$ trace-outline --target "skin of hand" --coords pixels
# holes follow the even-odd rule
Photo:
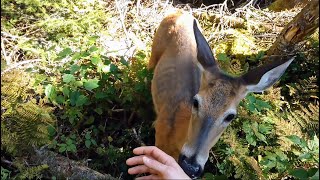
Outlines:
[[[127,159],[126,164],[130,166],[135,166],[128,169],[128,174],[135,174],[150,173],[150,175],[136,178],[140,180],[145,179],[191,179],[185,173],[175,160],[175,159],[168,155],[164,152],[158,148],[154,146],[144,146],[133,149],[133,153],[138,156]]]

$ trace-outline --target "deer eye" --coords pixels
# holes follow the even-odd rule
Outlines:
[[[199,107],[199,102],[198,101],[194,96],[193,101],[193,107],[196,109],[200,108]]]
[[[224,120],[224,121],[229,122],[230,122],[235,118],[235,114],[229,114]]]

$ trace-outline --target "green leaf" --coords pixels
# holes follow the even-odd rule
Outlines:
[[[55,126],[50,125],[49,124],[47,128],[49,135],[49,136],[53,137],[56,133],[56,131],[54,127]]]
[[[73,74],[78,71],[80,70],[80,66],[79,66],[76,64],[75,64],[71,66],[70,69],[70,73]]]
[[[55,101],[56,96],[57,96],[55,88],[50,84],[48,84],[45,89],[45,94],[51,101]]]
[[[79,52],[78,52],[74,53],[74,54],[71,59],[73,60],[77,60],[81,58],[82,56],[83,55]],[[73,73],[72,72],[72,74],[73,74]]]
[[[262,108],[265,108],[270,109],[271,107],[267,102],[257,99],[256,100],[256,105]]]
[[[58,151],[61,153],[66,151],[66,146],[61,146]]]
[[[146,55],[144,52],[140,51],[138,52],[137,53],[135,56],[139,62],[140,61],[141,61],[145,59]]]
[[[69,137],[66,142],[67,145],[69,145],[73,144],[73,142]]]
[[[94,89],[99,87],[98,82],[100,81],[96,79],[89,79],[88,81],[84,83],[85,90],[86,89],[90,91]]]
[[[115,72],[119,69],[118,68],[115,64],[110,64],[110,72]]]
[[[100,63],[102,63],[101,59],[98,57],[92,57],[91,60],[92,64],[97,65]]]
[[[107,95],[105,92],[101,92],[99,91],[95,94],[95,98],[98,99],[102,99],[108,96]]]
[[[88,148],[90,148],[91,142],[90,140],[85,140],[85,146]]]
[[[217,54],[217,59],[220,61],[229,61],[230,59],[227,55],[226,53],[221,53]]]
[[[254,105],[255,104],[250,103],[248,106],[249,111],[251,112],[255,112],[256,108]]]
[[[69,97],[70,91],[68,87],[64,86],[62,91],[64,96],[67,97]]]
[[[254,146],[256,145],[256,141],[254,137],[251,135],[246,135],[246,139],[248,143]]]
[[[256,99],[254,96],[250,95],[249,95],[245,98],[249,100],[249,102],[253,103],[257,100]]]
[[[255,134],[257,137],[259,139],[267,144],[266,137],[262,134],[258,132],[255,132]]]
[[[123,65],[128,66],[129,65],[128,61],[125,60],[124,57],[121,57],[120,61]]]
[[[308,173],[310,176],[311,174],[310,180],[319,180],[319,169],[317,168],[313,168],[316,169],[316,173],[314,174],[312,174],[312,171],[311,173],[309,169]]]
[[[91,139],[92,144],[96,146],[97,144],[95,140],[93,139]]]
[[[85,136],[86,139],[91,139],[91,136],[89,132],[87,132]]]
[[[65,101],[64,97],[62,95],[58,95],[56,98],[56,102],[60,104],[64,103]]]
[[[94,116],[90,116],[86,122],[83,124],[88,125],[89,125],[93,123],[94,121]]]
[[[88,38],[91,43],[97,42],[95,41],[100,37],[98,36],[94,35],[96,36],[92,36]]]
[[[303,179],[307,179],[309,177],[308,174],[308,173],[305,169],[301,168],[299,168],[289,171],[289,174],[297,178]]]
[[[99,50],[97,49],[100,49],[95,46],[91,46],[89,49],[89,52],[93,52]]]
[[[299,159],[306,160],[310,159],[314,156],[310,153],[305,153],[301,155],[300,154]]]
[[[68,147],[70,147],[71,151],[72,152],[76,153],[77,150],[75,145],[73,144],[72,144]]]
[[[70,104],[73,106],[77,105],[76,104],[76,102],[80,95],[80,92],[76,91],[72,92],[70,94]]]
[[[63,77],[63,82],[68,83],[74,81],[75,81],[75,77],[71,74],[65,74],[61,77]]]
[[[58,55],[60,59],[64,58],[72,53],[72,52],[71,48],[67,48],[63,49],[61,52],[60,51]]]
[[[88,98],[86,96],[82,95],[81,95],[77,98],[76,102],[76,106],[81,106],[85,104],[88,100]]]
[[[103,112],[103,110],[99,107],[93,110],[98,113],[100,116]]]
[[[82,87],[83,86],[83,82],[81,81],[75,81],[74,84],[74,86],[78,87]]]
[[[295,135],[289,135],[291,136],[286,136],[286,138],[287,138],[295,144],[298,145],[302,144],[301,143],[301,138]]]

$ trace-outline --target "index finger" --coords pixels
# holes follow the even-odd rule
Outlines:
[[[171,163],[171,161],[174,161],[174,159],[170,156],[158,148],[154,146],[144,146],[136,148],[133,151],[134,154],[139,155],[145,154],[146,155],[150,156],[156,160],[162,163],[167,165]]]

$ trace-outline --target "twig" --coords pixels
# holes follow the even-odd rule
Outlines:
[[[133,134],[131,134],[135,137],[136,143],[137,141],[140,145],[141,146],[146,146],[144,142],[142,141],[140,137],[137,133],[135,128],[132,128]]]
[[[27,60],[16,63],[12,65],[1,73],[1,76],[10,71],[14,69],[19,67],[20,66],[27,64],[29,64],[42,61],[42,59],[35,59],[31,60]]]
[[[3,40],[1,37],[1,51],[4,56],[4,58],[6,62],[7,65],[10,65],[11,63],[11,61],[7,55],[5,48],[5,46],[3,42]]]

